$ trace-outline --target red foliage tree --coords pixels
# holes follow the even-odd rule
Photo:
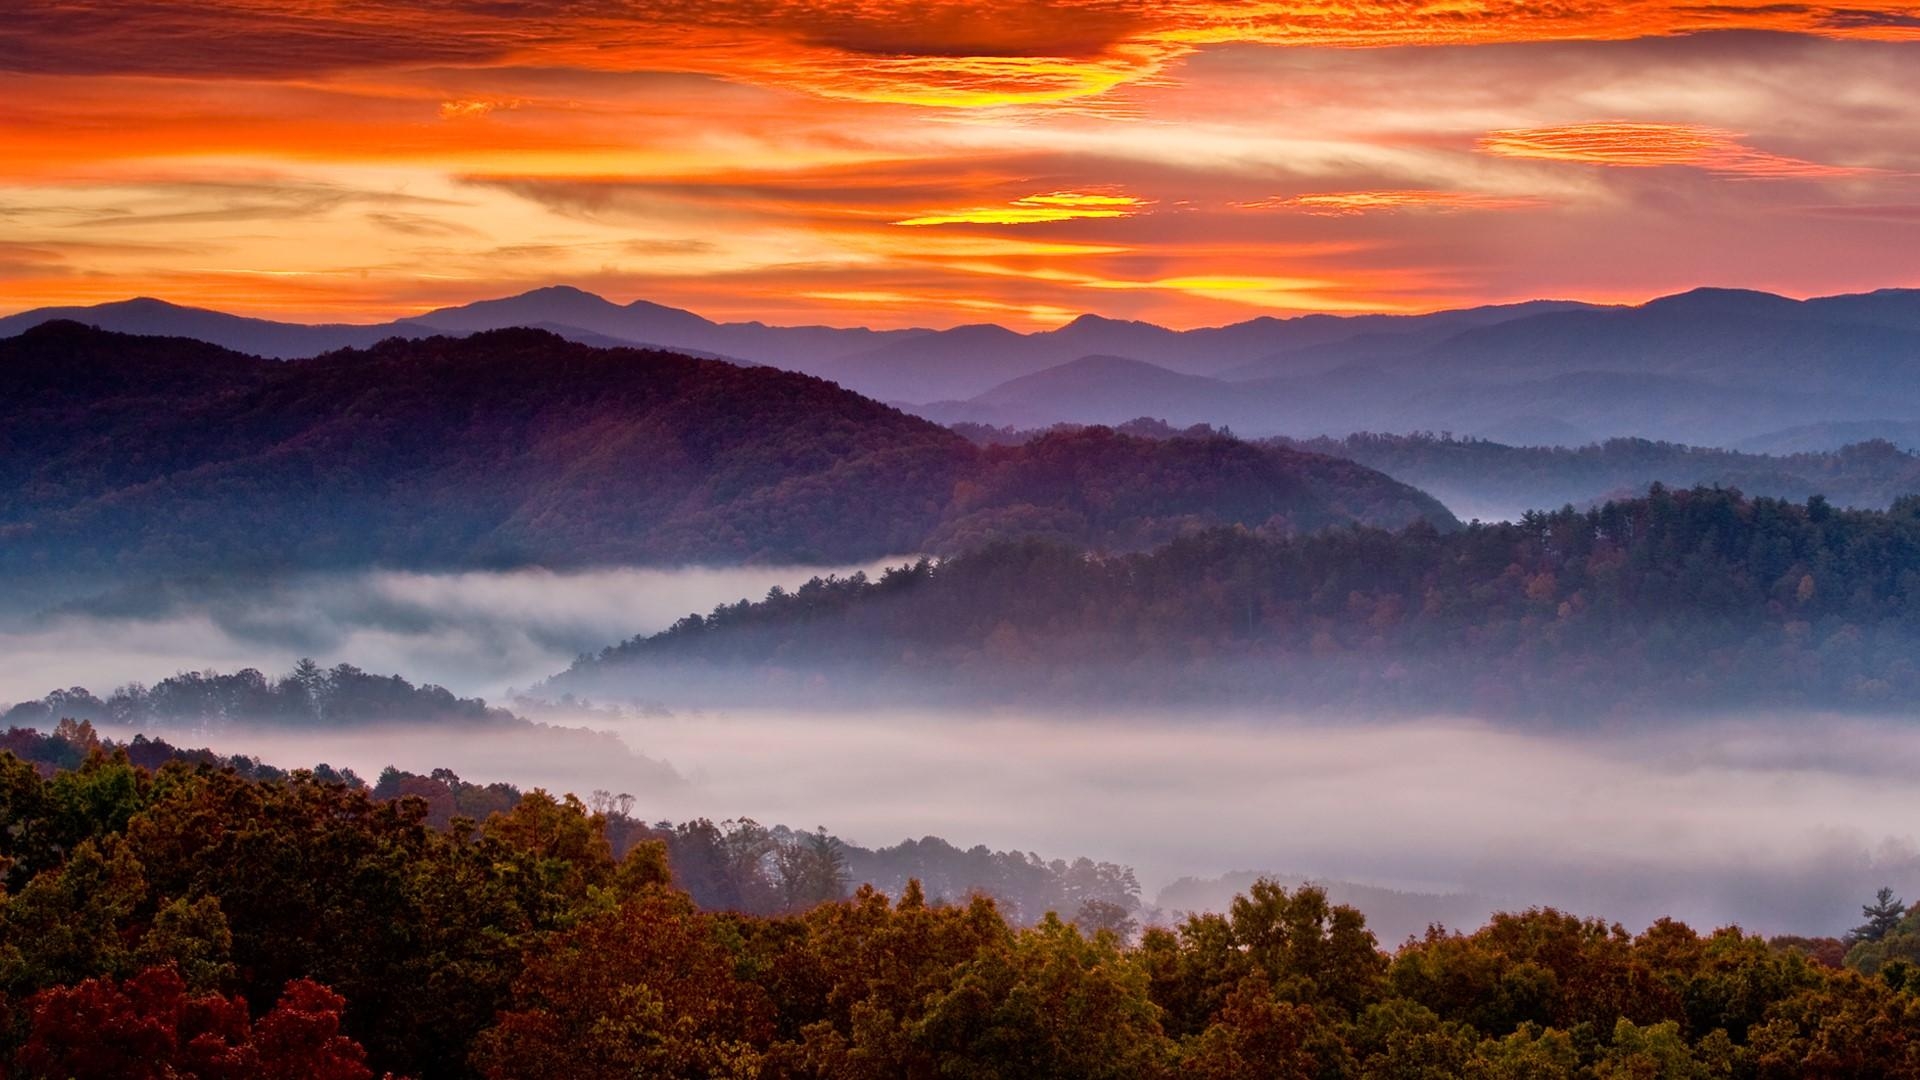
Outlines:
[[[340,1032],[344,999],[318,983],[303,979],[288,983],[276,1007],[256,1022],[251,1019],[244,999],[216,994],[190,995],[182,978],[171,968],[153,967],[123,981],[99,978],[39,992],[27,1003],[31,1018],[30,1036],[16,1058],[22,1074],[66,1077],[72,1080],[178,1080],[185,1077],[200,1080],[369,1080],[362,1047]]]

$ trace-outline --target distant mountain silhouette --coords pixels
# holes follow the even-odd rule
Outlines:
[[[945,403],[953,414],[948,420],[967,419],[970,411],[995,423],[1019,426],[1043,426],[1058,420],[1056,403],[1070,400],[1081,416],[1100,416],[1100,423],[1115,423],[1145,414],[1139,407],[1143,400],[1155,400],[1186,415],[1220,411],[1228,407],[1232,389],[1219,380],[1177,372],[1138,360],[1112,356],[1088,356],[1040,372],[1015,378],[963,403]]]
[[[1572,301],[1540,300],[1512,304],[1492,305],[1420,315],[1305,316],[1286,320],[1265,320],[1275,324],[1260,336],[1238,335],[1236,343],[1258,353],[1237,365],[1210,372],[1230,382],[1313,373],[1361,360],[1407,355],[1465,330],[1548,313],[1601,310],[1599,306]],[[1192,334],[1227,336],[1239,327],[1230,327],[1217,331],[1196,331]]]
[[[895,341],[910,340],[930,333],[922,330],[876,331],[864,328],[843,329],[819,326],[772,327],[756,322],[719,324],[688,311],[637,299],[624,306],[570,286],[553,286],[510,297],[439,310],[405,321],[444,332],[468,333],[519,326],[558,325],[583,329],[615,340],[707,356],[733,358],[811,373],[843,357]]]
[[[1158,441],[1090,431],[1015,448],[979,449],[953,432],[810,376],[649,350],[588,348],[547,332],[521,329],[401,341],[287,362],[269,361],[181,338],[129,336],[58,321],[0,342],[0,570],[23,573],[120,569],[185,571],[367,566],[465,566],[777,561],[838,563],[1036,534],[1097,548],[1125,549],[1160,542],[1189,528],[1225,524],[1309,529],[1355,521],[1398,526],[1421,518],[1449,528],[1454,519],[1431,497],[1348,461],[1224,439]]]
[[[1772,431],[1815,423],[1866,420],[1920,410],[1920,290],[1801,301],[1755,292],[1702,289],[1631,308],[1552,310],[1464,328],[1435,340],[1373,331],[1301,348],[1209,379],[1169,380],[1166,370],[1070,363],[1006,382],[963,401],[944,401],[915,409],[933,419],[1026,427],[1065,422],[1112,424],[1145,414],[1182,426],[1203,422],[1230,426],[1241,435],[1340,435],[1359,430],[1486,432],[1518,441],[1567,441],[1590,432],[1725,446]],[[1292,372],[1238,380],[1227,376],[1276,369]]]
[[[1882,440],[1906,450],[1920,449],[1920,421],[1880,419],[1857,421],[1838,421],[1796,426],[1756,436],[1741,442],[1735,449],[1759,454],[1788,454],[1828,452],[1865,441]]]
[[[923,334],[928,331],[880,331],[818,327],[775,328],[758,323],[717,324],[692,313],[644,301],[622,306],[576,288],[555,285],[515,296],[433,311],[421,316],[374,324],[300,324],[242,317],[145,298],[86,307],[41,308],[0,318],[0,339],[62,318],[121,333],[187,337],[275,360],[311,356],[341,348],[365,348],[390,338],[415,338],[519,327],[547,329],[569,339],[598,347],[633,346],[670,349],[697,356],[763,363],[803,370],[886,341]]]
[[[411,338],[516,327],[546,328],[586,344],[624,343],[765,364],[832,378],[848,388],[885,401],[924,402],[972,396],[1008,380],[1091,354],[1125,356],[1188,373],[1209,374],[1252,363],[1268,363],[1257,374],[1290,373],[1284,353],[1361,336],[1383,334],[1399,345],[1545,310],[1584,309],[1589,306],[1557,301],[1477,308],[1419,316],[1341,316],[1261,317],[1226,326],[1179,332],[1148,323],[1085,315],[1058,329],[1023,334],[992,324],[972,324],[939,331],[766,325],[760,322],[718,323],[687,311],[641,300],[621,305],[575,287],[556,285],[509,297],[485,300],[381,324],[312,326],[239,317],[147,299],[88,307],[43,308],[0,319],[0,338],[61,317],[119,332],[187,336],[252,354],[284,359],[349,347],[365,347],[391,337]]]
[[[277,359],[314,355],[339,348],[366,347],[392,336],[421,336],[430,331],[385,324],[366,326],[343,324],[299,324],[236,316],[215,311],[177,305],[153,298],[137,298],[92,306],[42,308],[0,318],[0,338],[13,336],[50,321],[69,320],[120,333],[192,338],[249,354]]]
[[[1627,308],[1544,300],[1418,315],[1262,317],[1227,326],[1182,331],[1089,315],[1053,330],[1024,334],[990,323],[933,331],[716,323],[693,313],[644,301],[621,305],[576,288],[557,286],[373,326],[307,326],[241,318],[144,299],[89,308],[45,309],[0,319],[0,337],[58,316],[122,331],[190,336],[240,351],[285,359],[389,339],[532,325],[599,347],[625,343],[806,372],[937,420],[1037,426],[1055,422],[1112,423],[1148,414],[1181,425],[1212,422],[1246,435],[1342,435],[1355,430],[1451,430],[1525,439],[1632,436],[1725,446],[1783,429],[1920,414],[1920,290],[1893,290],[1801,301],[1750,290],[1698,289]],[[1081,365],[1089,355],[1135,361],[1139,367]]]
[[[1125,357],[1184,374],[1239,379],[1324,371],[1352,360],[1352,352],[1336,352],[1317,362],[1305,351],[1361,341],[1384,341],[1391,356],[1467,329],[1548,311],[1593,310],[1589,304],[1540,300],[1527,304],[1494,306],[1416,316],[1392,315],[1263,317],[1227,326],[1176,332],[1153,324],[1084,315],[1059,329],[1022,335],[993,324],[969,325],[900,340],[824,367],[820,373],[884,401],[925,402],[973,398],[1005,382],[1093,355]]]

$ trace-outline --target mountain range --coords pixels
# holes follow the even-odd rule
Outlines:
[[[1347,523],[1457,525],[1433,498],[1350,461],[1223,438],[1155,440],[1091,430],[1039,438],[1019,447],[977,447],[955,432],[808,375],[651,350],[594,348],[531,328],[402,340],[282,362],[188,339],[120,334],[62,320],[0,342],[0,570],[14,573],[313,569],[370,566],[472,567],[771,562],[838,564],[1033,535],[1113,551],[1150,546],[1197,527],[1234,524],[1291,531]]]
[[[1871,438],[1920,414],[1920,290],[1896,290],[1802,300],[1743,290],[1700,289],[1624,308],[1545,300],[1416,315],[1262,317],[1226,326],[1186,330],[1086,315],[1056,329],[1023,334],[994,324],[894,330],[713,322],[691,312],[642,301],[621,305],[578,289],[556,286],[372,326],[280,324],[140,299],[88,308],[48,308],[0,318],[1,337],[59,317],[122,332],[192,337],[253,355],[290,359],[384,340],[531,326],[594,346],[638,345],[805,372],[938,421],[1034,427],[1060,422],[1111,424],[1145,415],[1176,424],[1212,423],[1245,435],[1336,436],[1359,430],[1446,430],[1516,442],[1571,445],[1615,435],[1751,448],[1829,449],[1862,436],[1796,444],[1785,432],[1877,428]]]

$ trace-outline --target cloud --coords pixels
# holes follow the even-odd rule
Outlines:
[[[1908,204],[1838,204],[1810,206],[1797,208],[1802,212],[1814,215],[1920,224],[1920,203]]]
[[[440,119],[448,121],[466,120],[483,118],[498,109],[518,109],[524,102],[513,100],[502,101],[487,99],[454,99],[441,102],[437,109]]]
[[[1741,134],[1698,125],[1619,122],[1601,122],[1538,128],[1491,131],[1479,140],[1478,149],[1497,156],[1627,168],[1692,167],[1719,174],[1782,179],[1827,179],[1861,176],[1873,169],[1822,164],[1758,150],[1741,142]]]
[[[493,35],[509,49],[500,61],[356,68],[289,81],[0,74],[0,193],[11,241],[48,252],[75,238],[194,246],[195,257],[107,249],[14,269],[6,304],[72,303],[146,294],[266,315],[374,321],[567,279],[733,319],[934,326],[992,311],[1012,325],[1039,325],[1080,310],[1191,326],[1243,318],[1253,306],[1426,309],[1548,293],[1615,301],[1710,282],[1825,293],[1913,279],[1920,264],[1869,217],[1813,211],[1806,204],[1908,206],[1920,197],[1920,72],[1911,45],[1770,32],[1722,32],[1630,40],[1356,48],[1183,40],[1177,60],[1075,107],[929,108],[813,92],[830,69],[959,63],[903,24],[896,54],[883,39],[890,8],[861,4],[859,32],[813,33],[821,7],[684,5],[671,32],[646,23],[586,41],[577,27],[632,19],[632,6],[577,5],[542,12],[551,25],[523,26],[532,8],[497,4],[477,13],[443,1],[423,7],[455,34]],[[1725,134],[1671,167],[1609,168],[1479,150],[1486,134],[1580,128],[1594,119]],[[1120,52],[1200,16],[1187,9],[1126,12],[1047,44],[1042,21],[1012,45],[1074,64],[1135,63]],[[1033,196],[1072,192],[1134,198],[1138,205],[1053,204]],[[648,51],[671,39],[667,62],[692,71],[648,70]],[[1729,184],[1726,179],[1784,174],[1792,182]],[[1330,283],[1313,289],[1272,288],[1261,281]],[[608,71],[611,54],[644,66]],[[1245,5],[1252,24],[1275,13]]]
[[[1272,198],[1234,204],[1241,208],[1252,210],[1292,210],[1314,215],[1336,217],[1418,210],[1441,212],[1526,209],[1548,205],[1548,200],[1527,196],[1497,196],[1471,193],[1415,189],[1407,190],[1324,192]]]
[[[389,231],[412,237],[473,237],[481,235],[478,230],[456,223],[421,214],[397,211],[370,211],[364,216],[371,222]]]
[[[989,224],[1016,225],[1084,219],[1109,219],[1130,217],[1145,211],[1144,201],[1131,195],[1052,192],[1021,197],[1004,206],[931,212],[891,222],[901,226],[922,226],[956,224]]]
[[[679,5],[441,0],[314,6],[283,0],[23,0],[0,28],[0,70],[88,75],[126,74],[274,80],[435,65],[568,67],[588,70],[696,72],[829,97],[936,107],[990,108],[1070,101],[1157,79],[1197,49],[1229,44],[1357,47],[1574,40],[1618,40],[1731,28],[1770,29],[1806,34],[1906,39],[1920,35],[1911,10],[1897,3],[1843,7],[1798,4],[1712,5],[1492,2],[1465,7],[1376,0],[1315,8],[1269,0],[854,0],[719,0]]]
[[[282,79],[373,67],[439,63],[488,63],[505,56],[507,42],[450,25],[435,34],[429,21],[397,4],[370,4],[359,10],[243,0],[130,0],[29,0],[12,6],[0,28],[0,70],[81,75],[134,73],[178,77]]]

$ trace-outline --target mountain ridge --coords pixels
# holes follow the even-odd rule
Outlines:
[[[1438,501],[1378,473],[1334,458],[1224,439],[1165,442],[1093,432],[1006,452],[978,449],[957,433],[809,375],[641,349],[594,349],[543,331],[514,329],[382,343],[293,361],[268,361],[185,339],[129,336],[58,321],[0,342],[0,568],[16,571],[125,569],[563,566],[765,562],[836,564],[1034,534],[1095,548],[1148,546],[1200,526],[1315,528],[1345,523],[1458,525]]]
[[[622,305],[572,286],[552,286],[372,326],[283,324],[173,306],[148,298],[85,309],[48,309],[0,318],[0,338],[55,313],[122,330],[158,329],[261,355],[282,357],[376,344],[387,337],[414,338],[530,324],[597,347],[624,344],[802,371],[937,420],[1031,427],[1060,422],[1112,424],[1147,414],[1184,426],[1206,422],[1255,436],[1336,436],[1359,430],[1577,431],[1729,446],[1774,431],[1920,414],[1920,290],[1894,289],[1800,300],[1752,290],[1700,288],[1625,307],[1542,300],[1414,315],[1263,316],[1224,326],[1179,330],[1087,313],[1058,328],[1024,333],[990,322],[934,330],[721,323],[643,299]],[[1098,372],[1072,366],[1087,356],[1121,357],[1188,379],[1182,382],[1143,368]]]

